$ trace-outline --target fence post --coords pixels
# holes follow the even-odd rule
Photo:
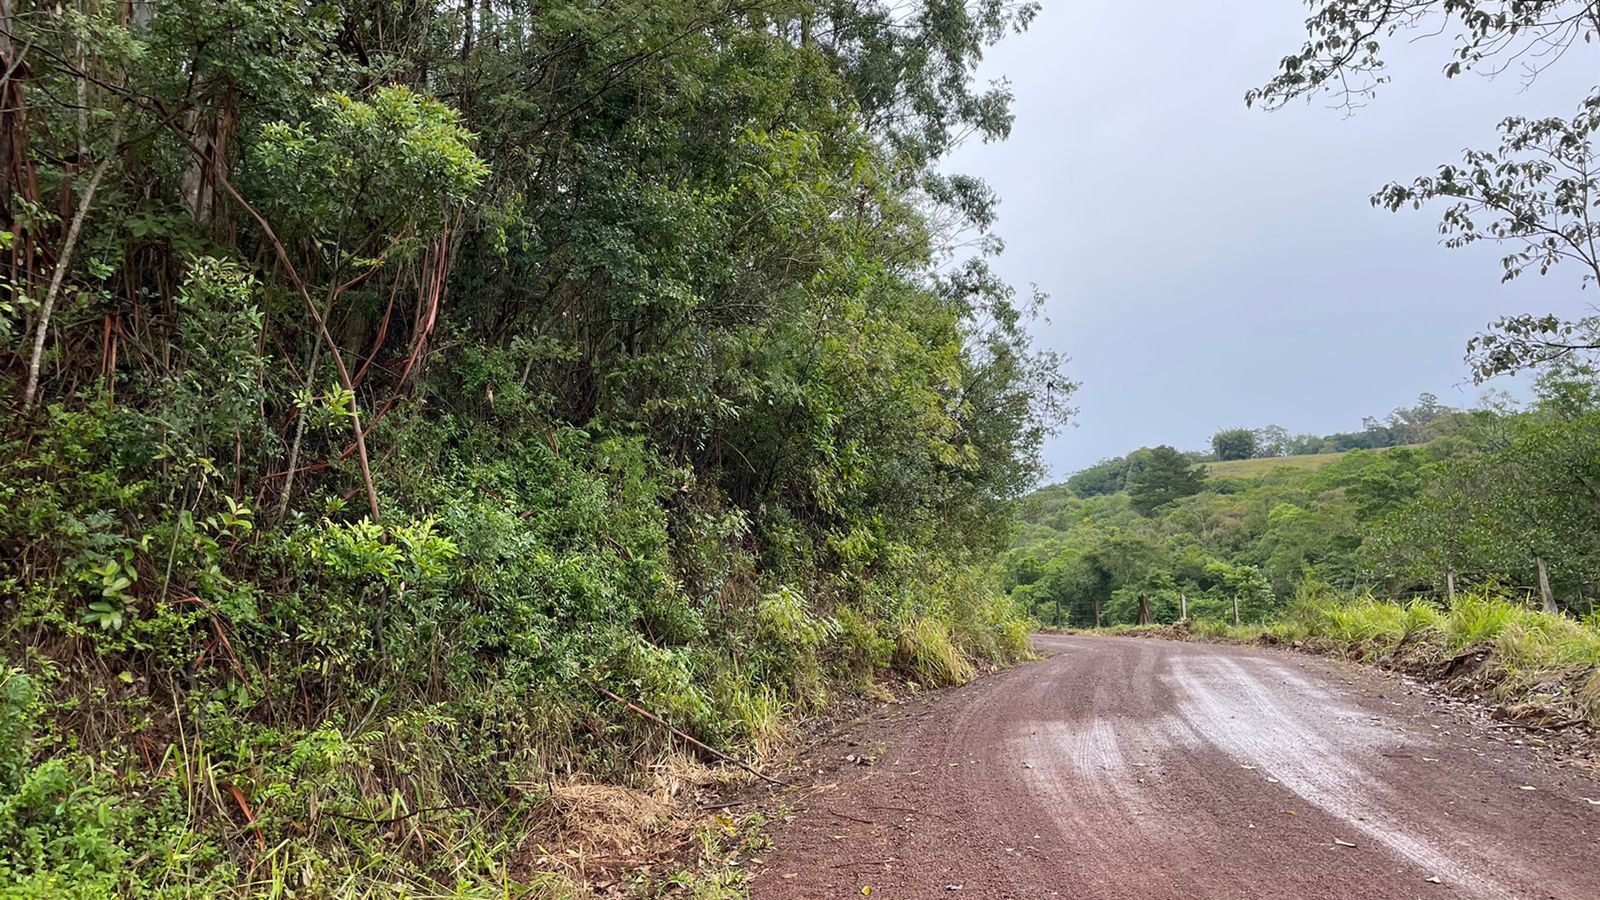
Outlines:
[[[1546,565],[1542,558],[1536,558],[1536,563],[1540,593],[1544,611],[1553,614],[1559,613],[1549,581]]]
[[[1188,620],[1187,605],[1187,599],[1186,594],[1180,594],[1180,606],[1181,608],[1180,619],[1184,621]]]
[[[1240,625],[1239,603],[1237,595],[1236,593],[1232,598],[1233,618],[1233,623],[1236,628]]]
[[[1446,573],[1447,598],[1450,605],[1454,606],[1456,598],[1456,586],[1454,570],[1447,568]]]

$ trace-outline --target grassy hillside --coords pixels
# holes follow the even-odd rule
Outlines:
[[[1318,471],[1349,454],[1342,452],[1298,455],[1212,462],[1206,463],[1204,467],[1208,475],[1216,477],[1254,478],[1279,469],[1290,469],[1306,471]]]
[[[1186,607],[1191,618],[1233,617],[1236,599],[1240,621],[1273,621],[1305,587],[1405,599],[1448,594],[1447,581],[1524,601],[1530,595],[1549,610],[1588,616],[1600,570],[1592,536],[1598,529],[1591,485],[1600,483],[1600,463],[1593,451],[1600,428],[1600,391],[1587,373],[1549,384],[1535,408],[1511,413],[1486,410],[1442,412],[1426,422],[1429,440],[1397,446],[1214,463],[1190,463],[1168,446],[1148,449],[1099,464],[1026,498],[1004,573],[1013,596],[1042,620],[1070,625],[1174,621]]]
[[[1242,460],[1216,461],[1201,464],[1208,476],[1250,479],[1258,478],[1272,472],[1285,469],[1308,473],[1320,471],[1354,453],[1384,454],[1398,448],[1386,447],[1368,450],[1353,450],[1333,452],[1255,458]],[[1426,442],[1400,445],[1408,449],[1419,449],[1427,446]]]
[[[1425,544],[1435,530],[1375,527],[1408,504],[1440,468],[1486,442],[1492,427],[1479,434],[1460,434],[1421,445],[1195,464],[1205,475],[1184,489],[1186,495],[1142,511],[1136,489],[1080,497],[1069,483],[1037,490],[1021,504],[1022,527],[1004,566],[1014,597],[1043,621],[1075,625],[1137,621],[1145,607],[1156,622],[1176,620],[1186,599],[1191,616],[1231,618],[1235,597],[1243,619],[1258,621],[1275,617],[1307,579],[1352,590],[1379,583],[1412,590],[1427,585]],[[1153,477],[1148,468],[1129,476],[1132,482]]]

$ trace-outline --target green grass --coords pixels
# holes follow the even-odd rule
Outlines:
[[[1314,472],[1323,469],[1354,451],[1335,452],[1212,462],[1203,464],[1208,474],[1215,477],[1255,478],[1280,469],[1288,469],[1306,472]],[[1369,452],[1382,453],[1395,448],[1380,448]],[[1414,448],[1424,445],[1414,444],[1405,446]]]
[[[1347,654],[1373,661],[1399,655],[1405,643],[1416,655],[1412,662],[1443,671],[1444,662],[1466,651],[1489,650],[1489,667],[1481,673],[1488,691],[1500,702],[1511,703],[1533,698],[1544,704],[1564,705],[1593,725],[1600,725],[1600,625],[1538,610],[1522,599],[1483,589],[1462,593],[1451,606],[1419,599],[1403,603],[1369,596],[1303,599],[1279,620],[1263,625],[1234,626],[1221,620],[1196,620],[1191,626],[1194,636],[1246,642],[1268,638],[1285,643],[1316,638]],[[1161,629],[1124,629],[1120,632]]]
[[[896,639],[895,660],[898,668],[929,686],[960,685],[976,676],[976,668],[954,643],[950,630],[945,624],[930,618],[918,618],[902,626]]]
[[[1352,602],[1331,604],[1317,607],[1304,623],[1308,633],[1327,638],[1345,646],[1372,645],[1387,651],[1414,634],[1428,628],[1439,628],[1449,617],[1428,603],[1417,601],[1404,604],[1365,597]]]
[[[1345,456],[1345,452],[1247,459],[1205,463],[1205,468],[1210,476],[1220,477],[1254,478],[1279,469],[1292,469],[1306,471],[1317,471]]]
[[[1366,597],[1351,601],[1316,604],[1303,609],[1294,616],[1314,634],[1350,648],[1362,649],[1370,656],[1391,653],[1404,639],[1420,635],[1443,651],[1454,654],[1471,648],[1492,648],[1499,664],[1512,672],[1553,673],[1577,667],[1600,667],[1600,629],[1565,616],[1546,613],[1513,599],[1484,590],[1464,593],[1448,608],[1418,599],[1405,604]]]

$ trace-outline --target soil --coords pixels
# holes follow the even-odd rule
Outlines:
[[[1103,637],[1040,635],[1035,645],[1045,658],[952,690],[891,706],[816,747],[803,760],[806,782],[783,798],[795,815],[772,831],[773,848],[755,864],[754,900],[837,897],[1127,898],[1600,898],[1600,784],[1560,760],[1534,733],[1509,728],[1466,704],[1443,702],[1419,684],[1397,674],[1276,649]]]

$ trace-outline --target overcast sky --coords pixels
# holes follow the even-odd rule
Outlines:
[[[1045,457],[1056,479],[1101,458],[1160,443],[1199,450],[1219,426],[1280,424],[1297,433],[1352,430],[1427,391],[1454,405],[1473,405],[1479,396],[1462,361],[1465,340],[1496,316],[1519,312],[1581,313],[1594,299],[1571,269],[1499,283],[1499,251],[1491,245],[1452,252],[1439,244],[1437,209],[1391,213],[1370,207],[1369,195],[1387,181],[1424,174],[1468,148],[1494,145],[1494,125],[1507,113],[1570,115],[1596,79],[1591,53],[1577,53],[1526,88],[1517,76],[1443,78],[1447,41],[1390,42],[1390,85],[1351,118],[1319,99],[1272,113],[1244,108],[1242,97],[1303,41],[1304,5],[1290,0],[1234,0],[1133,4],[1123,0],[1048,0],[1031,29],[992,50],[981,75],[1011,80],[1016,126],[1008,142],[961,147],[947,167],[986,178],[1002,198],[998,230],[1008,247],[995,266],[1014,285],[1036,284],[1050,295],[1049,320],[1034,329],[1038,342],[1071,357],[1067,374],[1082,384],[1077,422],[1049,444]],[[1525,392],[1513,379],[1490,385]]]

